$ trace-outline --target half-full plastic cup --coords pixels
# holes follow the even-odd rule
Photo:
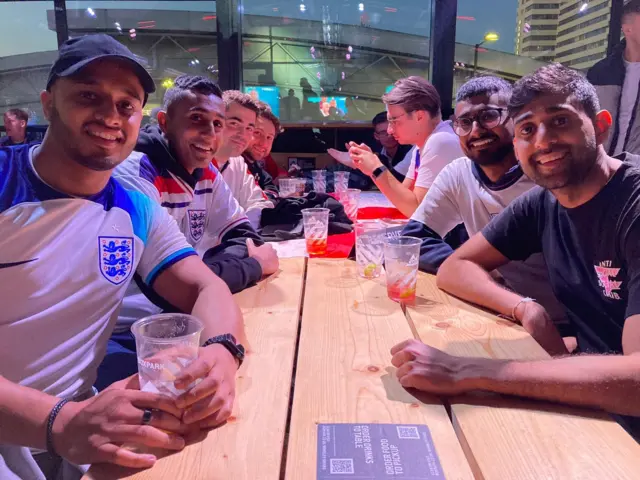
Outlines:
[[[313,170],[312,172],[313,190],[320,193],[326,193],[326,170]]]
[[[384,258],[384,246],[386,239],[386,226],[381,222],[377,220],[366,220],[355,223],[356,257],[357,271],[359,276],[369,279],[380,277]]]
[[[327,249],[328,226],[329,216],[329,209],[323,208],[302,209],[304,231],[306,243],[307,251],[310,257],[325,255]]]
[[[387,239],[384,248],[385,269],[387,277],[387,289],[389,298],[397,302],[414,303],[416,295],[417,277],[421,240],[415,237],[403,236]]]
[[[138,320],[131,327],[136,343],[140,390],[148,392],[159,393],[174,398],[178,397],[190,389],[193,384],[184,389],[177,389],[174,384],[181,371],[187,367],[197,358],[203,324],[195,317],[184,314],[173,313],[154,315]]]

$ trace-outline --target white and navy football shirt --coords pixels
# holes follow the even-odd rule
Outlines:
[[[0,149],[0,286],[0,374],[11,381],[61,397],[69,397],[88,391],[94,383],[97,368],[103,357],[123,296],[136,271],[150,287],[162,271],[184,258],[196,254],[169,214],[143,194],[125,190],[113,177],[102,192],[87,198],[73,197],[55,190],[40,179],[33,166],[33,153],[37,145]]]

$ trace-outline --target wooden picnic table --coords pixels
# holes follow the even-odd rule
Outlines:
[[[437,290],[434,276],[420,273],[416,306],[405,308],[387,298],[384,278],[365,280],[356,276],[355,262],[347,260],[289,258],[281,260],[281,271],[235,297],[244,312],[249,349],[247,358],[239,373],[235,410],[228,424],[208,434],[205,440],[160,459],[152,469],[138,472],[105,465],[94,465],[85,478],[100,480],[113,478],[203,480],[228,479],[277,480],[310,480],[316,477],[317,423],[388,423],[425,424],[429,429],[446,479],[637,479],[640,471],[640,446],[605,413],[496,395],[483,394],[444,399],[405,391],[398,383],[391,363],[390,347],[413,336],[455,355],[519,359],[545,359],[549,355],[521,328]]]

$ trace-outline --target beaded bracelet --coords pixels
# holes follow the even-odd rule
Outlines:
[[[54,448],[53,441],[53,433],[52,431],[54,422],[57,416],[64,405],[70,401],[67,398],[62,400],[58,401],[51,411],[49,415],[47,423],[46,438],[46,443],[47,451],[52,455],[57,455]]]

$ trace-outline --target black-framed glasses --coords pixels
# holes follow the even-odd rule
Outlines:
[[[466,136],[472,131],[474,122],[478,122],[481,127],[485,129],[492,129],[504,122],[507,118],[506,109],[500,108],[487,108],[472,116],[463,116],[454,120],[453,125],[455,133],[459,136]]]

